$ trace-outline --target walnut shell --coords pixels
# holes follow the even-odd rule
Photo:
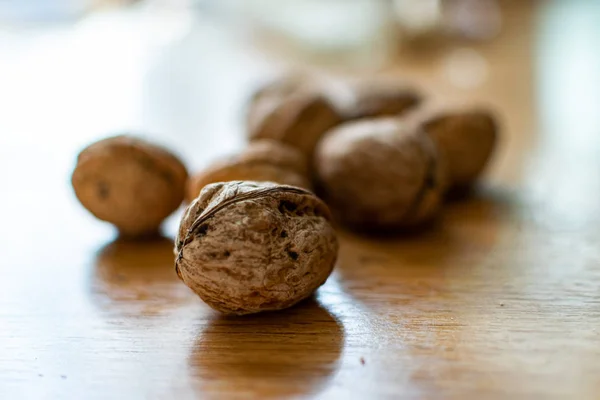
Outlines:
[[[245,150],[238,154],[217,162],[205,170],[190,178],[187,185],[186,200],[190,202],[197,197],[202,189],[207,185],[211,183],[246,180],[255,181],[269,181],[281,184],[300,187],[310,190],[312,186],[308,176],[308,165],[305,157],[299,150],[279,142],[268,140],[259,140],[250,144]]]
[[[396,81],[386,80],[379,80],[375,81],[360,81],[349,86],[351,101],[342,108],[343,119],[346,121],[365,118],[380,117],[396,117],[418,106],[422,102],[422,97],[416,90]]]
[[[300,78],[279,80],[266,86],[254,95],[249,105],[247,119],[248,133],[250,140],[265,139],[273,139],[293,146],[301,150],[307,157],[311,157],[317,142],[319,141],[323,133],[340,122],[341,117],[331,102],[317,84]]]
[[[72,184],[78,199],[94,216],[115,225],[122,235],[134,237],[150,235],[157,232],[163,220],[179,207],[183,199],[187,177],[186,168],[176,156],[163,148],[134,137],[123,135],[101,140],[85,148],[78,156],[77,163],[72,175]]]
[[[238,182],[209,184],[187,209],[182,219],[176,241],[176,270],[180,278],[211,307],[224,313],[233,314],[247,314],[287,308],[310,296],[329,276],[337,259],[338,244],[327,206],[311,192],[299,188],[270,183]]]
[[[315,154],[315,168],[322,196],[342,221],[357,228],[376,229],[383,230],[412,227],[430,220],[439,210],[444,190],[443,167],[432,143],[425,135],[419,135],[408,125],[391,118],[380,118],[369,120],[362,120],[344,124],[329,132],[320,143]]]
[[[470,111],[450,111],[442,112],[425,120],[421,125],[422,129],[434,142],[443,155],[447,165],[448,179],[452,188],[457,189],[469,187],[477,180],[490,160],[497,142],[498,132],[498,124],[490,112],[475,109]]]

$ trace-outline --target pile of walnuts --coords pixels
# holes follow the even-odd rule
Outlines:
[[[438,214],[448,191],[464,191],[474,184],[488,163],[497,142],[498,124],[490,111],[476,108],[444,109],[431,107],[417,91],[392,81],[367,81],[339,84],[345,96],[340,96],[318,79],[293,76],[274,81],[257,91],[250,101],[247,112],[248,146],[237,154],[218,161],[189,178],[184,165],[176,156],[163,148],[132,136],[117,136],[94,143],[80,153],[72,178],[75,194],[83,205],[98,218],[113,223],[124,237],[140,238],[156,234],[163,220],[185,202],[190,203],[182,218],[175,244],[175,265],[178,276],[211,307],[228,314],[245,314],[287,308],[308,297],[327,280],[336,262],[338,247],[333,220],[353,229],[371,232],[406,230],[424,226]]]

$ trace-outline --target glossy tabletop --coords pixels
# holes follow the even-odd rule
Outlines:
[[[370,237],[340,230],[341,250],[335,272],[314,298],[284,312],[237,318],[221,316],[202,303],[174,274],[172,240],[179,213],[167,221],[164,238],[142,244],[117,240],[112,228],[94,219],[77,203],[68,182],[77,151],[88,142],[111,132],[129,129],[142,132],[180,152],[193,170],[242,145],[242,107],[253,86],[288,55],[276,55],[188,12],[164,10],[113,11],[90,15],[70,26],[0,32],[0,350],[0,399],[321,398],[367,399],[600,398],[600,58],[600,4],[591,0],[505,3],[503,31],[495,41],[479,44],[441,45],[419,51],[403,49],[384,73],[401,75],[440,99],[480,100],[496,107],[503,118],[503,136],[500,148],[479,189],[467,200],[450,202],[434,227],[417,235]]]

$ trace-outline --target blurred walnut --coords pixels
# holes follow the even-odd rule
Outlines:
[[[429,117],[422,117],[421,128],[436,144],[447,165],[449,183],[454,189],[466,188],[473,184],[480,175],[490,159],[497,141],[498,131],[498,125],[491,113],[481,110],[450,111],[430,113]]]
[[[420,94],[415,90],[397,81],[389,80],[365,80],[349,84],[348,89],[350,93],[349,100],[341,108],[344,120],[346,121],[364,118],[391,116],[389,117],[399,116],[420,104],[422,99]]]
[[[179,207],[183,199],[187,172],[181,161],[167,150],[140,139],[128,136],[116,136],[99,141],[89,146],[80,153],[72,177],[72,183],[78,200],[97,218],[114,224],[123,236],[143,236],[156,233],[164,219]]]
[[[320,86],[317,78],[312,79],[302,76],[292,76],[275,81],[265,86],[254,95],[249,105],[247,117],[248,133],[251,140],[264,139],[271,139],[286,143],[300,149],[307,157],[311,157],[313,150],[323,133],[340,122],[340,116]]]
[[[245,180],[250,181],[269,181],[281,184],[311,189],[311,184],[308,178],[308,166],[305,156],[297,149],[279,142],[268,140],[258,140],[249,144],[249,146],[240,153],[218,162],[189,179],[186,196],[186,200],[190,202],[199,195],[200,191],[207,185],[211,183]]]
[[[324,198],[343,222],[359,228],[376,229],[390,229],[416,226],[432,218],[438,211],[444,189],[441,164],[433,145],[427,136],[416,134],[414,130],[392,118],[378,118],[347,123],[329,132],[320,143],[315,153],[315,167],[321,191]]]
[[[311,192],[299,188],[268,183],[244,182],[213,183],[205,187],[198,198],[190,205],[183,216],[176,241],[176,269],[180,278],[210,306],[222,312],[232,314],[246,314],[287,308],[308,297],[325,282],[331,272],[337,257],[338,244],[335,233],[330,223],[330,215],[327,206]]]

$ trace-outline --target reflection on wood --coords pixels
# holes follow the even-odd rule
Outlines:
[[[251,397],[270,397],[279,398],[320,392],[326,385],[337,368],[344,341],[343,327],[330,313],[313,299],[309,299],[285,312],[268,313],[242,317],[227,317],[219,316],[211,319],[197,337],[189,359],[190,372],[197,381],[206,383],[198,385],[200,390],[215,390],[220,386],[220,382],[227,382],[235,391],[230,392],[227,388],[222,394],[244,393]]]
[[[132,317],[156,313],[165,312],[169,309],[178,307],[195,296],[180,281],[175,273],[174,264],[173,240],[162,237],[142,242],[118,239],[104,246],[97,254],[92,281],[91,293],[93,302],[108,313],[119,311],[123,312]]]

